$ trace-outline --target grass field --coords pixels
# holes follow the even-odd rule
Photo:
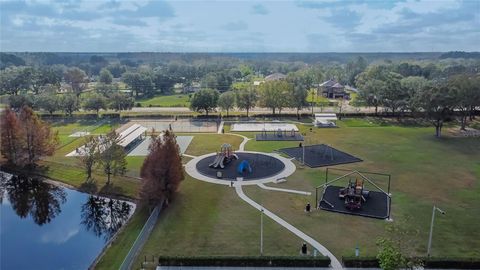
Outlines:
[[[348,119],[339,123],[340,129],[314,129],[311,133],[306,126],[300,129],[307,134],[306,144],[325,143],[362,158],[364,162],[340,166],[344,168],[388,173],[392,174],[392,191],[393,195],[392,214],[394,221],[399,223],[410,217],[409,229],[418,230],[419,236],[410,235],[414,240],[414,248],[418,255],[425,255],[431,209],[434,204],[447,211],[447,215],[439,217],[436,221],[433,246],[433,257],[480,257],[480,232],[475,229],[480,220],[480,210],[477,206],[480,202],[480,139],[470,139],[434,138],[432,127],[404,127],[397,125],[378,124],[369,120]],[[258,255],[258,213],[237,197],[233,190],[187,178],[182,184],[179,195],[174,204],[163,213],[140,257],[144,255]],[[303,208],[307,202],[314,203],[315,198],[263,190],[255,186],[245,188],[246,194],[323,244],[338,256],[353,254],[355,246],[359,246],[362,256],[371,256],[376,254],[375,239],[384,234],[385,221],[338,214],[322,211],[316,211],[310,215],[305,215]],[[268,252],[277,255],[297,255],[301,240],[274,224],[269,224],[265,231],[272,233],[265,237]],[[277,186],[311,191],[324,181],[324,169],[299,168],[285,183]],[[251,139],[246,146],[247,150],[270,152],[283,147],[298,145],[298,142],[257,142]],[[201,140],[192,142],[195,155],[214,151],[220,140]],[[254,133],[241,134],[252,138]]]
[[[144,223],[148,218],[148,212],[146,208],[136,209],[136,211],[129,221],[117,236],[117,238],[113,241],[111,246],[95,267],[95,269],[119,269],[119,268],[135,240],[143,227]]]
[[[409,236],[414,239],[414,248],[419,256],[425,254],[431,210],[433,204],[447,211],[447,215],[438,217],[435,226],[433,246],[433,257],[480,257],[480,233],[476,228],[480,221],[480,140],[476,138],[433,138],[434,131],[432,127],[410,126],[372,119],[345,119],[338,122],[339,128],[310,130],[310,126],[298,125],[300,131],[306,134],[305,144],[324,143],[362,158],[364,162],[339,166],[343,168],[390,173],[392,177],[392,189],[393,197],[392,212],[393,222],[402,222],[407,216],[412,218],[408,227],[419,231],[419,236]],[[186,175],[176,199],[162,214],[151,236],[137,260],[137,266],[145,255],[258,255],[260,214],[240,199],[232,189],[195,180]],[[307,202],[314,204],[314,195],[310,197],[263,190],[255,186],[244,188],[246,194],[323,244],[337,256],[353,254],[355,246],[359,246],[362,256],[371,256],[376,254],[375,239],[384,234],[385,221],[318,211],[307,215],[302,211]],[[65,154],[83,144],[83,138],[65,140],[54,156],[44,159],[40,164],[48,168],[41,174],[84,190],[85,175],[76,158],[64,158]],[[98,269],[117,269],[148,216],[144,209],[139,209],[98,264]],[[107,191],[104,187],[106,178],[100,169],[95,171],[97,190],[92,191],[134,198],[138,195],[139,182],[137,178],[144,157],[127,157],[129,171],[125,177],[114,177],[113,184]],[[297,255],[302,240],[265,217],[265,255]],[[185,153],[196,156],[218,151],[222,143],[231,143],[236,150],[243,139],[238,136],[227,134],[193,134],[194,138]],[[278,187],[310,191],[324,181],[324,168],[313,169],[297,166],[297,171]],[[76,130],[91,128],[94,134],[106,132],[117,123],[105,123],[99,126],[90,122],[56,123],[53,128],[59,131],[60,136],[67,136]],[[269,152],[282,148],[296,146],[299,142],[257,142],[251,139],[246,146],[247,150]],[[240,133],[250,138],[254,137],[255,133]],[[186,163],[190,158],[183,158]]]
[[[66,121],[56,121],[52,122],[52,126],[54,131],[58,131],[59,138],[60,142],[60,147],[70,143],[80,138],[72,137],[68,137],[73,133],[81,131],[86,131],[92,134],[105,134],[118,126],[118,123],[114,121],[109,121],[98,119],[88,120],[74,121],[70,120]]]
[[[146,107],[150,106],[157,107],[189,107],[189,101],[190,99],[188,95],[184,94],[175,94],[173,95],[166,95],[156,96],[152,98],[146,99],[142,99],[135,101],[142,105],[142,107]]]

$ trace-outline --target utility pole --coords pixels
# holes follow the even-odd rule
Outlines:
[[[432,212],[432,216],[430,228],[429,239],[427,249],[427,257],[430,257],[431,251],[432,236],[433,232],[433,228],[435,216],[436,211],[438,211],[443,215],[445,215],[447,213],[439,208],[437,208],[434,204]]]

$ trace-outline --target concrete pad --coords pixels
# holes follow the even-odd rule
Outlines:
[[[132,123],[139,124],[145,127],[150,131],[153,129],[158,132],[161,132],[166,130],[171,129],[175,132],[207,132],[216,133],[218,130],[218,126],[217,122],[213,121],[199,121],[187,119],[178,119],[177,121],[171,120],[166,120],[144,119],[136,119],[129,121]]]
[[[299,130],[296,125],[288,123],[280,123],[270,122],[268,123],[235,123],[231,125],[231,131],[241,132],[262,131],[264,130],[269,131],[278,131],[279,129],[283,131],[284,130],[289,131],[293,130],[298,132]]]
[[[149,152],[148,148],[151,142],[151,137],[147,136],[140,144],[127,154],[129,155],[127,156],[147,156]],[[180,151],[181,154],[185,153],[187,149],[193,138],[193,136],[177,136],[177,144],[179,145]]]

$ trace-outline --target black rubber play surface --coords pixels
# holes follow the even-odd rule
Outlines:
[[[358,210],[352,211],[345,207],[344,200],[338,197],[339,190],[344,187],[334,186],[328,186],[325,191],[319,204],[320,209],[330,211],[342,213],[347,214],[356,215],[374,218],[385,219],[389,217],[389,201],[390,199],[385,193],[377,191],[370,191],[368,196],[367,201],[362,204],[362,208]],[[328,203],[324,201],[328,201]],[[327,204],[330,203],[331,205]]]
[[[273,133],[269,133],[265,134],[256,134],[256,141],[303,141],[304,139],[304,137],[303,136],[299,134],[294,134],[296,135],[292,136],[289,134],[286,136],[280,136],[276,135]]]
[[[331,147],[324,144],[305,146],[305,164],[310,167],[318,167],[335,165],[358,162],[361,162],[362,160],[354,156]],[[294,158],[299,161],[301,161],[303,156],[303,151],[302,147],[294,147],[290,148],[285,148],[278,150]]]
[[[209,156],[199,161],[196,165],[196,169],[202,174],[213,178],[217,178],[217,171],[222,171],[222,179],[229,181],[238,179],[236,177],[243,177],[244,181],[255,180],[272,176],[281,172],[285,167],[284,163],[278,159],[268,155],[253,153],[241,153],[237,152],[238,159],[232,161],[222,169],[220,168],[212,168],[208,166],[216,159],[216,155]],[[237,167],[243,160],[247,160],[252,168],[252,173],[246,172],[242,175],[237,172]]]

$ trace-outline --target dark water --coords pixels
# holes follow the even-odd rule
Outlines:
[[[0,245],[0,269],[87,269],[100,252],[108,240],[127,220],[133,210],[133,206],[122,201],[93,196],[68,189],[51,185],[38,179],[22,176],[4,177],[0,176]]]

